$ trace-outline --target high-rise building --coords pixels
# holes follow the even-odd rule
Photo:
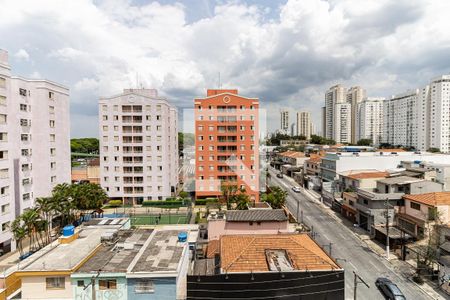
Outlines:
[[[281,110],[280,111],[280,131],[285,134],[288,134],[290,128],[289,117],[289,111],[284,109],[283,109]]]
[[[383,101],[383,127],[382,142],[395,146],[401,146],[417,148],[418,132],[418,123],[417,119],[418,115],[418,105],[420,93],[418,89],[416,89],[394,96],[390,99]]]
[[[153,89],[125,89],[122,94],[99,100],[100,162],[100,182],[110,198],[123,200],[125,204],[139,204],[146,200],[163,200],[174,195],[178,180],[178,115],[176,107],[172,105],[164,98],[158,97],[157,91]]]
[[[383,129],[383,105],[385,98],[372,98],[370,97],[363,100],[358,106],[357,115],[356,113],[357,120],[356,141],[363,139],[370,139],[374,145],[379,145]]]
[[[418,149],[423,150],[427,150],[430,148],[436,148],[443,152],[447,153],[450,152],[450,75],[443,75],[432,79],[430,84],[421,89],[421,93],[419,99],[417,119],[419,123],[418,126]]]
[[[356,134],[358,125],[357,124],[358,105],[361,103],[366,96],[366,91],[362,88],[358,86],[357,86],[349,88],[346,95],[346,101],[351,104],[352,117],[351,124],[351,143],[356,143],[357,139]]]
[[[259,102],[257,98],[248,98],[239,95],[237,90],[212,89],[207,91],[207,97],[195,99],[195,109],[196,169],[195,173],[196,183],[196,199],[221,196],[221,186],[225,184],[232,184],[246,189],[252,201],[259,201],[259,142],[258,115]]]
[[[334,127],[333,131],[334,135],[332,139],[337,143],[351,143],[351,128],[352,120],[351,103],[336,103],[334,111]]]
[[[325,106],[321,108],[321,115],[322,119],[321,126],[321,136],[325,138],[326,138],[326,129],[327,125],[326,118],[326,108]]]
[[[336,135],[335,132],[335,114],[336,104],[341,103],[345,103],[346,99],[345,88],[341,85],[335,85],[328,90],[325,95],[325,116],[324,120],[325,127],[323,130],[324,137],[328,139],[334,139]]]
[[[304,111],[299,111],[301,112],[297,112],[297,135],[301,135],[304,136],[309,140],[311,137],[311,131],[312,127],[311,116],[310,112]]]
[[[61,85],[47,80],[33,80],[12,76],[8,60],[8,53],[0,49],[0,205],[1,209],[0,220],[0,251],[4,253],[15,249],[15,243],[11,242],[12,236],[9,226],[13,220],[21,214],[24,210],[33,206],[36,198],[43,197],[49,197],[54,186],[60,183],[70,183],[71,179],[69,89]]]

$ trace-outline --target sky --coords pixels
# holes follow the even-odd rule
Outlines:
[[[427,84],[433,77],[450,73],[450,0],[285,0],[281,1],[269,0],[188,0],[184,1],[108,0],[0,0],[0,48],[8,50],[14,75],[32,78],[44,78],[61,83],[70,88],[72,137],[98,137],[98,97],[118,94],[125,88],[155,88],[181,110],[193,107],[193,98],[205,96],[207,88],[218,88],[220,74],[222,88],[238,88],[241,95],[260,98],[261,107],[267,110],[268,130],[278,130],[280,109],[311,111],[315,125],[320,129],[321,123],[320,107],[324,105],[324,94],[328,87],[340,83],[348,87],[358,85],[366,88],[368,96],[387,97]]]

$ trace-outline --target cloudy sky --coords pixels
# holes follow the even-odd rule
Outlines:
[[[268,111],[269,129],[275,130],[279,124],[279,109],[309,110],[313,113],[315,125],[320,128],[320,108],[323,104],[323,92],[332,84],[360,85],[366,88],[369,96],[387,96],[426,84],[432,77],[450,72],[450,1],[442,0],[284,0],[280,1],[270,0],[227,1],[223,0],[150,1],[142,0],[29,0],[0,0],[0,48],[8,50],[14,74],[32,78],[45,78],[65,84],[71,91],[71,113],[72,137],[97,136],[97,100],[99,96],[113,95],[128,87],[136,87],[136,82],[143,86],[156,88],[175,103],[180,109],[192,107],[194,96],[204,96],[206,88],[217,88],[219,71],[224,88],[238,88],[243,95],[260,98],[261,105]]]

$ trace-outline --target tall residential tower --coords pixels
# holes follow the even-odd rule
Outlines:
[[[101,98],[99,102],[100,144],[100,182],[110,198],[123,200],[127,204],[139,204],[146,200],[163,200],[174,195],[178,180],[178,120],[177,109],[164,98],[158,97],[157,91],[153,89],[125,89],[122,94],[106,98]]]
[[[36,198],[43,197],[49,197],[54,186],[60,183],[70,183],[71,179],[69,89],[59,84],[45,80],[34,80],[11,76],[11,71],[8,61],[8,55],[6,51],[0,50],[0,205],[1,209],[0,222],[0,250],[4,253],[15,249],[15,243],[12,243],[12,235],[8,225],[25,210],[33,206]]]

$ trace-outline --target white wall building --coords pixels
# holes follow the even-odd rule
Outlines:
[[[418,108],[419,90],[416,89],[394,96],[390,99],[383,101],[383,126],[382,143],[388,143],[394,146],[399,146],[413,147],[417,148],[418,132]]]
[[[283,109],[281,110],[280,111],[280,132],[284,134],[288,134],[290,131],[289,115],[289,111],[284,109]]]
[[[335,114],[336,104],[341,103],[345,103],[346,99],[346,91],[344,87],[340,85],[335,85],[328,90],[325,94],[325,108],[323,116],[324,118],[323,122],[325,126],[323,129],[323,134],[325,138],[330,139],[334,139],[336,135],[335,132]]]
[[[336,103],[334,110],[334,124],[333,135],[332,139],[334,139],[336,143],[350,143],[351,141],[352,111],[352,107],[350,103]]]
[[[138,204],[145,200],[162,200],[173,195],[178,182],[178,117],[176,107],[170,104],[166,99],[158,97],[157,91],[152,89],[126,89],[122,94],[107,98],[101,98],[99,102],[100,144],[100,178],[101,186],[105,188],[110,198],[117,199],[123,199],[124,203]]]
[[[312,132],[311,133],[312,128],[311,117],[311,113],[306,111],[299,111],[301,112],[297,112],[297,135],[302,135],[304,136],[309,140],[311,136]]]
[[[50,196],[53,188],[57,183],[71,182],[70,134],[69,89],[56,83],[45,80],[32,80],[11,76],[11,71],[8,61],[8,55],[6,51],[0,50],[0,207],[1,211],[0,218],[0,251],[6,252],[15,249],[15,242],[11,243],[12,236],[9,227],[10,223],[26,209],[32,207],[36,198]]]
[[[383,127],[383,103],[386,98],[370,98],[370,97],[363,100],[358,106],[356,117],[357,117],[356,124],[357,124],[356,131],[356,141],[363,139],[368,139],[372,140],[373,145],[379,145],[382,133]]]
[[[358,109],[358,105],[362,102],[365,97],[366,99],[366,92],[364,89],[359,86],[355,86],[348,89],[346,96],[346,101],[351,104],[351,143],[357,143],[358,139],[357,138],[357,129],[358,125],[357,121]]]

